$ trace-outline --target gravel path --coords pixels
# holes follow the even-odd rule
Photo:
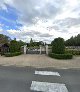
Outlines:
[[[0,56],[0,65],[7,66],[14,65],[19,67],[30,66],[38,68],[55,67],[53,68],[80,68],[80,57],[75,57],[71,60],[61,60],[53,59],[45,55],[35,55],[25,54],[27,55],[23,55],[12,57],[8,57]]]

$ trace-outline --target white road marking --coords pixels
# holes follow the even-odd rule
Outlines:
[[[35,71],[35,74],[42,75],[50,75],[59,76],[61,75],[57,72],[45,71]]]
[[[67,88],[66,88],[65,84],[55,83],[41,82],[36,81],[32,81],[31,87],[29,88],[33,91],[37,91],[48,92],[68,92]]]

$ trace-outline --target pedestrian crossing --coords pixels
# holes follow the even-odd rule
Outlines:
[[[50,75],[59,76],[61,75],[57,72],[47,71],[35,71],[35,74],[42,75]]]
[[[68,90],[65,84],[63,83],[56,83],[48,82],[44,81],[46,82],[36,80],[36,81],[33,80],[31,84],[30,90],[32,91],[39,92],[68,92]],[[54,77],[54,76],[58,77],[56,76],[61,77],[61,76],[58,72],[46,71],[36,71],[36,69],[34,74],[37,76],[37,75],[40,76],[44,76],[45,79],[45,76],[49,76],[47,77],[52,76]]]

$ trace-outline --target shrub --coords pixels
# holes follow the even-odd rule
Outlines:
[[[10,52],[12,53],[19,52],[20,51],[20,47],[19,43],[15,40],[12,40],[10,43]]]
[[[60,59],[72,59],[73,57],[73,55],[71,54],[61,54],[49,53],[49,56],[53,58]]]
[[[20,52],[17,52],[13,53],[5,53],[6,58],[7,57],[11,57],[16,56],[23,54]]]
[[[52,53],[59,54],[64,54],[65,50],[64,39],[59,37],[59,38],[54,39],[54,41],[52,41],[51,45],[52,43]]]
[[[65,53],[68,54],[76,55],[80,55],[80,51],[76,50],[65,50]]]

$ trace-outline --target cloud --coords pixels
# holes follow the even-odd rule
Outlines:
[[[71,18],[74,17],[72,18],[79,16],[80,10],[79,10],[80,6],[78,5],[80,5],[80,1],[78,0],[35,0],[33,3],[33,0],[1,0],[0,3],[1,1],[1,5],[0,5],[3,9],[4,6],[7,8],[6,4],[11,5],[9,6],[13,7],[19,12],[18,19],[17,21],[23,24],[32,23],[36,22],[34,21],[36,17],[37,17],[44,20],[45,19],[49,19],[53,18],[54,20],[54,21],[59,19],[63,19],[71,17]],[[76,11],[77,9],[78,11]]]
[[[62,2],[59,0],[49,0],[51,1],[47,0],[34,0],[36,1],[30,0],[4,0],[0,2],[2,3],[1,4],[2,10],[4,5],[7,9],[6,4],[10,5],[10,6],[15,8],[16,10],[20,12],[18,18],[18,22],[22,23],[23,24],[30,23],[34,23],[34,21],[33,20],[37,17],[44,19],[48,18],[55,17],[56,14],[60,12],[61,8],[63,5],[64,4],[66,4],[64,2],[66,1],[62,0]]]
[[[49,38],[53,36],[54,35],[52,35],[48,33],[44,33],[32,30],[29,30],[25,27],[26,28],[22,27],[21,30],[7,30],[7,32],[11,35],[16,35],[14,36],[18,39],[22,39],[24,41],[28,41],[28,43],[31,38],[32,38],[36,41],[42,40],[41,41],[43,40],[43,42],[45,38],[46,40],[46,36],[49,40]]]
[[[43,29],[45,29],[42,27],[41,26],[35,26],[35,27],[34,26],[29,26],[29,27],[24,26],[20,28],[19,30],[13,30],[11,29],[11,30],[7,30],[7,32],[12,36],[15,36],[18,40],[20,39],[21,40],[25,41],[25,42],[29,42],[32,37],[34,41],[35,40],[35,41],[44,41],[45,42],[45,41],[50,41],[48,43],[50,43],[52,39],[53,41],[54,35],[48,31],[46,30],[44,32]],[[37,30],[38,28],[39,30]],[[34,29],[32,30],[32,29]],[[41,31],[40,31],[41,30]],[[45,32],[46,31],[46,32]]]
[[[80,5],[80,1],[78,0],[34,0],[36,1],[30,0],[5,0],[1,1],[1,3],[2,9],[4,5],[6,8],[6,4],[11,5],[9,6],[14,7],[18,12],[19,10],[18,21],[19,22],[23,24],[32,23],[34,23],[34,19],[37,17],[44,20],[45,19],[49,19],[53,18],[54,20],[63,19],[71,17],[72,19],[72,17],[76,17],[80,15],[79,14],[80,10],[79,11],[80,6],[78,5]]]
[[[67,39],[73,35],[78,35],[76,34],[80,33],[79,31],[80,27],[79,28],[80,24],[80,1],[78,0],[33,0],[35,1],[31,0],[0,0],[0,8],[5,10],[8,11],[7,5],[9,5],[9,6],[14,8],[16,10],[13,12],[17,11],[17,20],[13,22],[16,22],[22,24],[22,27],[19,27],[18,30],[10,29],[6,31],[11,35],[14,35],[18,39],[22,39],[24,41],[29,41],[31,37],[32,38],[35,40],[41,40],[49,42],[53,40],[54,38],[59,37],[64,37],[62,38]],[[4,19],[6,20],[5,17]],[[73,31],[74,30],[76,31]]]
[[[15,36],[19,41],[19,39],[25,41],[25,42],[29,42],[32,37],[34,39],[32,40],[39,41],[43,41],[49,43],[55,38],[60,37],[62,37],[66,39],[70,36],[72,35],[70,34],[62,32],[64,33],[60,32],[62,31],[57,31],[53,29],[50,31],[49,31],[46,29],[41,26],[42,25],[36,25],[38,26],[33,27],[35,26],[30,26],[28,27],[24,26],[22,27],[18,30],[7,30],[7,31],[11,36]],[[46,30],[44,31],[43,32],[44,29]],[[33,30],[32,31],[32,29],[33,29]],[[39,30],[38,31],[38,29],[39,29]]]
[[[1,33],[3,31],[1,27],[0,30]]]
[[[67,18],[63,19],[61,21],[61,19],[54,22],[54,25],[49,27],[50,29],[54,29],[53,28],[58,31],[67,32],[68,32],[68,29],[72,27],[80,24],[80,18]]]
[[[0,29],[0,32],[2,32],[2,29]]]
[[[47,33],[45,34],[39,34],[40,37],[48,37],[46,38],[51,37],[53,36],[53,35]]]
[[[3,32],[2,26],[3,28],[4,24],[0,24],[0,32]]]

